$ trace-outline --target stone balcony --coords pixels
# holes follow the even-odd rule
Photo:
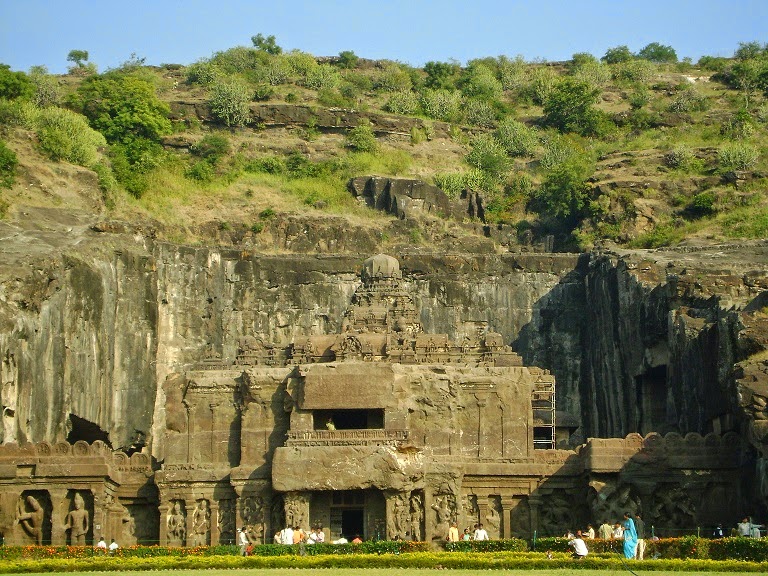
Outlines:
[[[288,431],[285,445],[289,447],[321,446],[396,446],[408,439],[408,430],[359,429],[351,429],[349,430],[312,430]]]

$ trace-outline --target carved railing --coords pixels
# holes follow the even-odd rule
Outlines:
[[[352,430],[320,430],[288,431],[287,436],[286,446],[395,446],[407,439],[408,435],[408,430],[359,429]]]

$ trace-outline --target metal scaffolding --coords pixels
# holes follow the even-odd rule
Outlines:
[[[531,397],[534,426],[533,439],[534,449],[555,449],[555,413],[556,409],[555,404],[555,383],[552,377],[542,377],[541,374],[534,384]]]

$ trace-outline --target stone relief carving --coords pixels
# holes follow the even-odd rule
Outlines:
[[[410,538],[415,541],[421,541],[423,538],[423,519],[424,515],[423,510],[423,496],[418,490],[411,493],[410,502]]]
[[[572,506],[570,501],[565,493],[561,491],[543,497],[543,502],[540,508],[540,528],[543,535],[554,536],[561,535],[572,526],[573,522],[572,511]]]
[[[479,521],[479,510],[477,502],[477,496],[473,494],[463,496],[462,501],[462,508],[464,515],[464,519],[470,527]]]
[[[691,499],[688,490],[680,486],[666,486],[660,485],[655,491],[647,514],[650,520],[657,525],[678,528],[689,527],[695,525],[696,508]]]
[[[42,545],[44,533],[43,528],[45,517],[45,510],[39,500],[35,496],[29,495],[25,499],[21,498],[18,503],[16,521],[22,527],[24,531],[32,540],[36,545]]]
[[[285,515],[287,525],[294,526],[298,526],[306,529],[309,525],[308,510],[309,512],[309,495],[302,493],[293,493],[284,495],[285,503]]]
[[[167,546],[186,546],[186,512],[183,507],[183,502],[179,500],[174,500],[166,518],[167,530]]]
[[[77,491],[74,496],[72,504],[73,508],[67,515],[64,528],[69,531],[70,539],[70,544],[80,546],[86,545],[86,539],[90,525],[90,519],[88,511],[85,508],[85,503],[82,495]]]
[[[625,512],[636,513],[640,508],[639,499],[633,495],[631,485],[617,482],[605,482],[596,480],[591,482],[587,498],[593,518],[600,522],[604,520],[613,521],[620,519]]]
[[[251,542],[263,542],[265,534],[265,505],[262,496],[249,497],[245,499],[242,512],[244,526]]]
[[[488,533],[490,539],[496,539],[500,538],[501,516],[501,502],[499,496],[490,496],[488,499],[488,504],[486,516],[484,524]]]
[[[220,539],[220,543],[227,544],[235,543],[236,525],[235,527],[236,511],[236,505],[234,500],[219,500],[217,522]]]
[[[444,494],[436,497],[434,502],[431,507],[434,511],[434,524],[433,539],[444,539],[450,527],[450,523],[455,516],[455,497],[451,494]]]
[[[208,500],[202,499],[197,501],[197,504],[193,512],[192,523],[192,546],[204,546],[209,544],[211,521],[211,513]]]

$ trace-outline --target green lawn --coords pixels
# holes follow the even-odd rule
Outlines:
[[[179,570],[167,571],[175,576],[236,576],[240,573],[244,576],[289,576],[308,576],[320,573],[336,576],[356,576],[360,574],[367,576],[424,576],[435,573],[438,569],[362,569],[358,568],[350,569],[333,568],[329,569],[317,568],[313,569],[290,569],[196,570]],[[543,576],[552,574],[558,576],[607,576],[629,574],[626,570],[613,569],[599,570],[575,569],[547,569],[545,570],[505,570],[497,572],[507,574],[512,573],[516,576]],[[497,570],[459,570],[440,570],[440,572],[453,576],[490,576]],[[755,572],[696,572],[697,575],[714,576],[754,576]],[[681,572],[659,571],[647,571],[643,570],[637,572],[642,576],[660,576],[672,574],[686,574]],[[146,572],[128,571],[106,572],[110,576],[145,576]],[[70,572],[71,575],[93,576],[94,572]],[[27,576],[38,576],[35,574],[27,574]]]

